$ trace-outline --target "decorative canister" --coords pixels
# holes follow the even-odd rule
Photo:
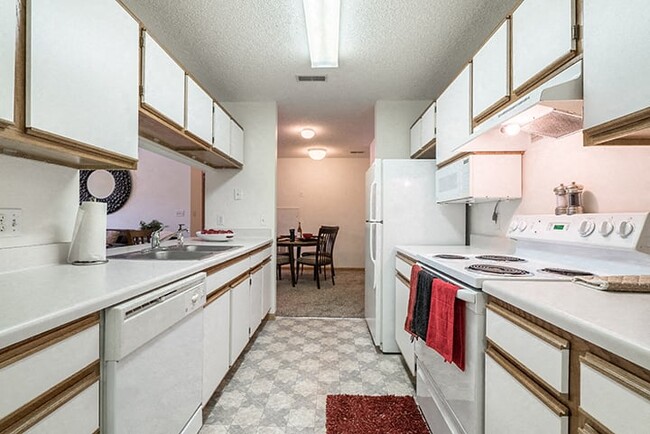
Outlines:
[[[567,186],[566,190],[568,198],[567,214],[569,215],[583,213],[583,203],[582,196],[584,189],[583,185],[579,185],[572,181],[571,185]]]
[[[567,191],[565,186],[561,182],[561,184],[553,189],[556,196],[556,201],[555,214],[558,215],[567,214]]]

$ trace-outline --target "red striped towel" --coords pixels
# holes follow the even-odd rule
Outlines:
[[[409,300],[407,314],[405,323],[404,328],[407,332],[413,336],[417,336],[413,332],[412,325],[413,317],[413,313],[416,300],[417,285],[418,279],[418,274],[422,269],[418,264],[414,264],[411,269],[410,283]]]
[[[430,312],[426,340],[426,345],[440,353],[446,362],[455,363],[463,372],[465,367],[465,302],[456,298],[458,287],[452,284],[439,279],[434,279],[432,286]]]

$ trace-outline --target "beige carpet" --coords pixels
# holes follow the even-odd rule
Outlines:
[[[306,268],[304,274],[299,277],[297,285],[292,288],[288,267],[283,267],[282,280],[277,280],[277,307],[276,316],[301,317],[364,318],[364,270],[348,270],[342,269],[336,270],[335,285],[332,284],[329,272],[327,280],[321,278],[321,289],[317,289],[312,272]]]

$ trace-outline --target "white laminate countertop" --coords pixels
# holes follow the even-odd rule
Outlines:
[[[484,283],[483,291],[499,299],[523,310],[568,332],[622,357],[646,369],[650,369],[650,294],[607,292],[593,289],[569,282],[553,282],[491,281]]]
[[[211,256],[203,260],[184,260],[180,261],[162,260],[124,260],[114,259],[105,264],[88,266],[52,265],[0,274],[0,349],[17,342],[118,303],[179,279],[246,253],[272,241],[269,237],[233,239],[232,244],[240,247]],[[185,244],[213,244],[193,239]]]

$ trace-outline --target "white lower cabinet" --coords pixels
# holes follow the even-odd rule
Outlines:
[[[580,409],[592,418],[613,432],[619,434],[635,434],[649,431],[650,424],[650,384],[637,376],[590,353],[580,357]]]
[[[99,428],[99,314],[93,314],[0,350],[0,433],[25,432],[59,434],[91,433]]]
[[[99,423],[99,381],[96,381],[89,387],[84,390],[62,406],[47,416],[25,432],[29,434],[90,434],[98,431]]]
[[[265,317],[270,311],[272,306],[273,298],[273,294],[272,287],[274,276],[274,271],[273,273],[270,258],[263,267],[263,284],[264,284],[262,296],[262,317]]]
[[[216,290],[213,296],[209,293],[204,310],[204,347],[203,378],[202,401],[205,405],[220,383],[225,376],[230,366],[230,356],[229,352],[230,340],[230,311],[231,295],[230,291],[222,291]]]
[[[250,336],[250,291],[249,276],[248,274],[238,281],[231,285],[230,314],[231,312],[230,325],[230,364],[232,365],[237,359],[247,344]]]
[[[485,369],[485,434],[517,433],[538,434],[567,434],[569,426],[568,409],[525,376],[496,352],[491,352],[489,348],[486,352]]]
[[[262,319],[262,305],[264,282],[263,275],[264,277],[262,266],[259,266],[251,271],[250,286],[250,335],[253,335],[261,323]]]
[[[412,375],[415,375],[415,355],[414,344],[411,340],[411,335],[404,330],[404,326],[408,310],[409,296],[410,289],[407,281],[398,275],[395,284],[395,339],[405,361]]]

